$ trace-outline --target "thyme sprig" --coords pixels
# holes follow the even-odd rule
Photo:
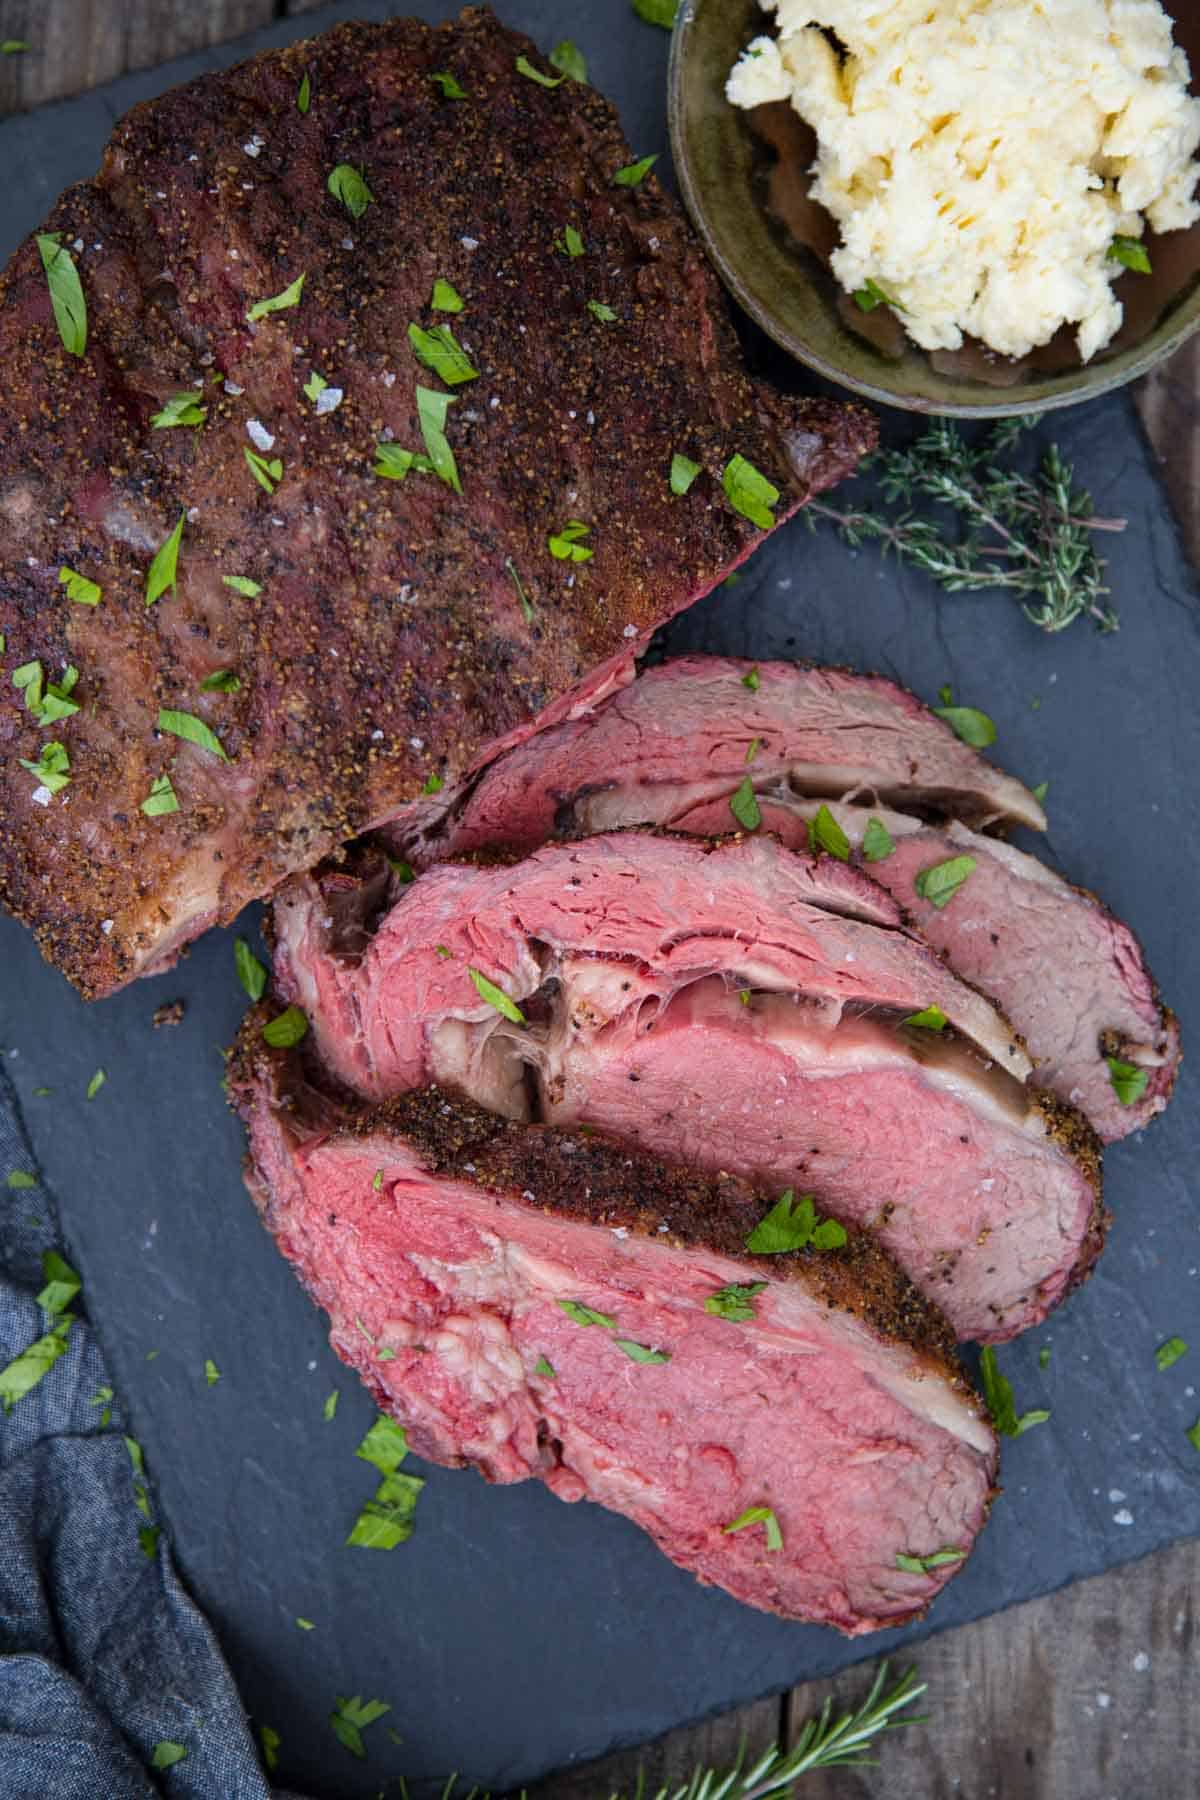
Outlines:
[[[831,523],[852,548],[872,540],[924,572],[952,594],[1005,588],[1019,598],[1027,618],[1047,632],[1060,632],[1081,616],[1089,616],[1104,632],[1117,629],[1118,617],[1106,598],[1105,565],[1092,540],[1095,533],[1124,531],[1126,520],[1095,516],[1091,495],[1074,487],[1074,471],[1054,444],[1047,449],[1034,476],[1000,462],[1038,418],[1005,420],[972,445],[949,421],[939,420],[908,448],[879,450],[864,466],[876,474],[881,495],[894,514],[869,507],[845,512],[823,501],[811,501],[802,514],[813,530],[819,518]],[[937,517],[913,510],[920,501],[931,501],[958,518],[957,531]]]

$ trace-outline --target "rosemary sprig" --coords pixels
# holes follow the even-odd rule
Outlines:
[[[1093,544],[1093,533],[1124,531],[1126,520],[1095,517],[1091,495],[1074,487],[1074,472],[1054,444],[1047,450],[1034,477],[1002,464],[999,459],[1016,446],[1024,431],[1039,421],[1035,418],[1005,420],[972,446],[949,421],[938,421],[907,449],[878,451],[865,466],[875,471],[884,501],[902,509],[892,515],[869,507],[845,512],[822,501],[810,501],[803,514],[812,530],[818,517],[830,522],[852,548],[873,540],[933,578],[950,593],[1004,588],[1020,599],[1027,618],[1047,632],[1059,632],[1085,614],[1106,632],[1118,628],[1117,614],[1107,602],[1104,562]],[[958,516],[958,530],[945,529],[939,519],[912,510],[923,499]]]

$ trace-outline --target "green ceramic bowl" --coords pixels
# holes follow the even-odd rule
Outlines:
[[[934,358],[911,343],[883,311],[857,322],[822,257],[782,226],[765,201],[768,172],[776,159],[746,115],[726,102],[723,86],[744,44],[771,27],[753,0],[683,0],[674,27],[669,78],[669,108],[672,150],[684,201],[722,280],[744,308],[779,345],[822,375],[881,403],[920,412],[965,416],[1004,416],[1063,407],[1111,390],[1151,370],[1200,327],[1200,228],[1150,239],[1154,273],[1123,275],[1118,288],[1128,316],[1118,339],[1084,367],[1063,337],[1037,367],[993,359],[989,381],[961,367],[961,359]],[[1200,16],[1176,23],[1176,35],[1191,58],[1194,92],[1200,72]],[[868,342],[862,331],[873,331],[882,341]]]

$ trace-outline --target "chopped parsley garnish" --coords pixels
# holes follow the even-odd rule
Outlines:
[[[840,860],[848,862],[850,857],[850,845],[847,835],[826,804],[822,803],[813,819],[809,821],[808,830],[810,850],[823,850]]]
[[[548,535],[547,543],[552,556],[559,560],[568,560],[574,562],[582,562],[592,559],[594,550],[580,541],[591,534],[591,526],[577,519],[569,519],[559,531]]]
[[[1031,791],[1035,799],[1040,805],[1044,805],[1048,792],[1049,785],[1049,780],[1044,780],[1033,787]]]
[[[273,1773],[277,1768],[279,1760],[279,1751],[282,1740],[280,1734],[268,1725],[264,1724],[259,1727],[259,1733],[264,1765],[267,1771]]]
[[[67,749],[60,741],[51,741],[42,746],[38,762],[19,758],[21,766],[34,776],[39,785],[53,795],[61,791],[70,784],[70,761]]]
[[[229,760],[219,740],[203,720],[186,712],[173,709],[160,709],[157,719],[157,729],[191,743],[209,752],[222,761]]]
[[[449,407],[456,403],[454,397],[419,386],[415,389],[419,421],[424,443],[435,474],[457,493],[462,494],[462,489],[454,456],[444,432]]]
[[[906,1572],[917,1574],[923,1574],[963,1560],[965,1551],[948,1547],[923,1556],[897,1552],[895,1560],[896,1567]]]
[[[783,1549],[783,1539],[774,1510],[763,1504],[750,1506],[736,1518],[721,1528],[724,1534],[737,1533],[754,1525],[763,1524],[766,1529],[766,1547],[771,1553]]]
[[[278,457],[269,459],[246,446],[243,452],[247,465],[255,479],[268,495],[273,495],[276,487],[283,477],[283,463]]]
[[[617,170],[613,178],[615,184],[630,188],[639,186],[659,158],[657,153],[642,158]]]
[[[43,1253],[41,1260],[45,1284],[37,1296],[37,1303],[53,1318],[65,1313],[81,1288],[81,1278],[57,1251],[48,1250]],[[111,1399],[112,1394],[110,1389],[106,1398]]]
[[[754,666],[741,680],[742,685],[752,692],[758,692],[761,686],[761,679],[758,667]]]
[[[428,331],[414,323],[410,323],[408,330],[409,341],[418,359],[449,385],[455,386],[478,378],[478,372],[458,343],[449,325],[439,325]]]
[[[724,491],[735,510],[763,530],[772,529],[776,522],[772,509],[780,498],[780,491],[745,458],[736,453],[727,464],[723,472]]]
[[[248,577],[235,575],[226,575],[221,578],[224,585],[241,595],[248,598],[256,597],[263,591],[260,584]]]
[[[381,1191],[383,1185],[384,1169],[380,1168],[375,1171],[372,1181],[372,1189],[376,1192]]]
[[[323,1418],[325,1422],[332,1422],[336,1414],[339,1400],[339,1390],[333,1390],[327,1397],[323,1406]]]
[[[643,21],[669,30],[673,27],[680,0],[631,0],[634,12]]]
[[[359,1696],[348,1698],[337,1696],[335,1710],[330,1714],[329,1723],[339,1742],[359,1759],[365,1759],[366,1753],[360,1731],[391,1710],[390,1706],[378,1700],[363,1701]]]
[[[757,736],[752,739],[745,756],[744,763],[749,764],[755,760],[763,744],[764,740]]]
[[[307,398],[315,404],[326,389],[328,385],[324,377],[314,370],[307,381],[303,385],[302,390]]]
[[[563,40],[550,51],[547,59],[553,67],[572,79],[587,84],[587,70],[585,58],[575,43],[570,40]]]
[[[917,1027],[940,1033],[944,1030],[948,1022],[947,1017],[935,1003],[921,1011],[908,1016],[901,1022],[907,1026]]]
[[[546,1379],[557,1379],[557,1372],[543,1353],[538,1359],[534,1366],[534,1373]]]
[[[439,944],[435,946],[435,954],[442,959],[449,959],[451,955],[449,948],[443,944]]]
[[[300,1043],[309,1029],[307,1015],[297,1006],[293,1004],[263,1026],[262,1035],[265,1042],[273,1048],[290,1048]]]
[[[1051,1349],[1049,1345],[1039,1348],[1038,1359],[1038,1363],[1039,1369],[1045,1370],[1049,1365],[1051,1358]]]
[[[618,1338],[613,1341],[631,1361],[641,1364],[665,1364],[671,1360],[671,1353],[647,1347],[629,1339]]]
[[[560,238],[554,239],[554,247],[564,254],[573,259],[583,256],[585,252],[585,245],[579,232],[573,225],[566,225],[563,230]]]
[[[39,723],[45,725],[57,722],[80,712],[79,704],[69,697],[78,683],[78,670],[69,665],[63,672],[58,683],[47,683],[40,705],[36,710]],[[27,691],[26,704],[30,707],[30,698]]]
[[[177,394],[169,398],[161,410],[151,418],[152,427],[160,429],[176,427],[201,427],[207,416],[207,407],[201,403],[195,391]]]
[[[404,1428],[380,1414],[357,1448],[356,1455],[376,1468],[382,1479],[372,1499],[365,1503],[346,1541],[348,1546],[386,1550],[392,1549],[412,1536],[414,1512],[419,1495],[425,1484],[422,1479],[398,1472],[409,1448]]]
[[[716,1290],[705,1299],[704,1311],[710,1315],[737,1322],[756,1318],[753,1299],[768,1286],[765,1281],[746,1284],[729,1284]]]
[[[147,1525],[138,1529],[138,1543],[142,1552],[148,1559],[153,1560],[155,1556],[161,1528],[157,1525]]]
[[[729,802],[731,812],[739,825],[744,829],[751,832],[758,830],[762,822],[761,812],[750,777],[746,776],[732,795]]]
[[[310,76],[306,70],[299,87],[296,100],[297,110],[303,115],[307,115],[310,109],[311,99],[311,87]]]
[[[61,244],[61,233],[37,235],[36,242],[46,276],[54,317],[63,346],[72,356],[83,357],[87,341],[87,309],[77,268],[72,256]]]
[[[73,1315],[64,1314],[47,1333],[33,1343],[0,1371],[0,1404],[6,1413],[38,1384],[53,1365],[65,1352],[70,1329],[74,1321]]]
[[[884,860],[895,851],[895,843],[881,820],[873,816],[868,820],[863,839],[863,854],[868,862],[878,862]]]
[[[1152,262],[1148,251],[1141,240],[1126,235],[1116,234],[1108,248],[1107,257],[1118,262],[1126,269],[1144,275],[1150,275],[1152,271]]]
[[[1186,1431],[1185,1436],[1194,1449],[1200,1452],[1200,1418],[1198,1418],[1194,1424]]]
[[[467,973],[481,998],[511,1022],[524,1025],[526,1021],[525,1016],[517,1004],[494,983],[473,966],[468,966]]]
[[[27,42],[14,39],[7,39],[0,43],[0,54],[6,55],[17,55],[31,51],[31,45]]]
[[[1016,1438],[1034,1426],[1047,1421],[1051,1416],[1049,1410],[1039,1409],[1028,1411],[1017,1417],[1011,1383],[999,1372],[994,1348],[989,1345],[982,1349],[980,1359],[980,1371],[985,1400],[995,1428],[1001,1434]]]
[[[386,1475],[395,1473],[407,1455],[408,1447],[406,1430],[389,1416],[379,1414],[355,1450],[356,1456],[372,1465],[380,1473]]]
[[[172,1767],[184,1760],[190,1753],[185,1745],[169,1740],[162,1740],[155,1745],[151,1759],[151,1767],[156,1770],[162,1770]]]
[[[375,199],[362,174],[350,164],[340,162],[331,172],[327,180],[327,188],[330,194],[344,205],[351,216],[357,221]]]
[[[431,796],[444,790],[444,784],[442,777],[435,772],[431,772],[427,777],[421,790],[422,796]]]
[[[779,1254],[809,1246],[823,1250],[841,1248],[847,1241],[846,1229],[832,1218],[818,1219],[813,1195],[807,1193],[796,1200],[790,1187],[747,1237],[745,1249],[754,1254]]]
[[[898,300],[872,278],[868,278],[861,289],[854,292],[853,297],[859,308],[865,313],[873,312],[881,305],[886,305],[900,311],[905,310]]]
[[[431,72],[430,78],[438,87],[443,98],[453,100],[466,100],[468,96],[467,92],[463,89],[453,74],[446,71]]]
[[[1108,1055],[1105,1060],[1108,1066],[1111,1084],[1119,1102],[1126,1107],[1135,1104],[1143,1097],[1149,1082],[1149,1071]]]
[[[86,1086],[86,1098],[89,1102],[94,1099],[106,1082],[107,1078],[105,1070],[101,1068],[96,1070]]]
[[[206,1358],[204,1365],[205,1378],[207,1386],[214,1386],[220,1379],[220,1371],[212,1358]]]
[[[995,725],[989,716],[974,708],[949,705],[942,705],[932,709],[936,715],[948,723],[958,738],[971,747],[982,749],[991,745],[996,741],[997,733]]]
[[[739,1000],[743,1006],[749,1007],[751,1003],[751,990],[747,989],[739,989]]]
[[[165,773],[153,779],[148,795],[140,804],[140,810],[148,817],[165,816],[179,811],[179,803],[169,774]]]
[[[565,73],[554,77],[547,76],[536,68],[524,55],[519,55],[515,61],[516,71],[545,88],[557,88],[566,78]]]
[[[604,303],[594,299],[589,299],[586,303],[589,311],[598,321],[607,323],[616,321],[618,316],[614,309]]]
[[[232,695],[241,691],[242,683],[240,678],[233,670],[221,669],[213,672],[202,680],[199,685],[201,692],[218,692]]]
[[[556,1304],[573,1322],[584,1327],[597,1326],[607,1329],[615,1329],[617,1322],[614,1317],[570,1299],[556,1299]]]
[[[66,587],[66,596],[69,602],[90,606],[98,605],[102,597],[102,590],[100,586],[81,574],[64,565],[60,567],[58,576],[59,582]]]
[[[432,310],[454,314],[461,313],[464,309],[464,302],[452,284],[441,278],[437,278],[434,283],[430,304]]]
[[[175,527],[157,551],[147,573],[145,591],[145,604],[147,608],[152,605],[169,589],[173,596],[176,590],[178,558],[186,516],[182,511]]]
[[[511,557],[506,559],[505,567],[513,583],[524,618],[527,624],[533,624],[535,616],[533,605],[529,599],[518,571]]]
[[[314,1622],[306,1618],[296,1616],[295,1621],[297,1628],[307,1632],[316,1628]]]
[[[669,480],[672,493],[680,496],[685,495],[701,472],[701,465],[678,452],[672,455]]]
[[[234,952],[235,970],[240,983],[251,1002],[256,1003],[263,995],[267,982],[267,969],[254,953],[245,939],[239,936],[235,942]]]
[[[12,1170],[6,1178],[6,1184],[11,1191],[33,1190],[38,1184],[37,1178],[28,1172],[20,1170]]]
[[[422,454],[410,451],[390,442],[379,442],[376,446],[376,459],[372,472],[384,478],[403,481],[413,468],[422,473],[435,473],[432,461]]]
[[[1161,1373],[1173,1366],[1188,1350],[1188,1343],[1179,1336],[1173,1336],[1157,1347],[1155,1354],[1156,1367]]]
[[[943,909],[960,889],[976,868],[976,859],[969,855],[961,855],[918,871],[914,884],[917,894],[928,901],[938,910]]]
[[[248,322],[254,323],[271,314],[296,307],[300,302],[306,275],[302,272],[296,279],[277,295],[253,303],[246,315]]]

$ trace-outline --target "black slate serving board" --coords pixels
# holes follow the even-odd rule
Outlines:
[[[921,1628],[857,1643],[757,1615],[672,1568],[631,1525],[589,1506],[566,1507],[533,1485],[491,1491],[472,1474],[429,1469],[415,1538],[390,1555],[345,1550],[342,1541],[375,1476],[352,1452],[373,1414],[365,1396],[327,1348],[322,1323],[261,1230],[239,1182],[240,1131],[221,1101],[222,1055],[242,1011],[229,933],[210,933],[176,971],[89,1008],[41,962],[24,931],[0,920],[0,1040],[45,1172],[60,1196],[68,1246],[154,1476],[178,1561],[216,1626],[252,1715],[283,1733],[281,1776],[323,1800],[376,1793],[387,1776],[439,1776],[454,1768],[499,1789],[983,1614],[1200,1531],[1200,1457],[1183,1435],[1200,1411],[1200,1121],[1188,1073],[1167,1118],[1107,1158],[1114,1233],[1096,1277],[1047,1327],[1000,1354],[1021,1406],[1049,1405],[1053,1421],[1005,1448],[1005,1492],[976,1554]],[[1005,597],[946,598],[920,579],[794,522],[771,540],[741,575],[675,624],[669,647],[835,660],[885,671],[932,699],[942,682],[995,716],[1003,762],[1033,783],[1049,777],[1051,830],[1041,852],[1136,923],[1164,989],[1188,1025],[1200,1017],[1200,962],[1193,943],[1200,878],[1200,599],[1128,402],[1119,397],[1058,417],[1053,433],[1094,491],[1098,509],[1127,515],[1129,533],[1106,544],[1123,630],[1104,639],[1082,623],[1057,640],[1036,632]],[[190,76],[349,16],[385,17],[394,7],[358,0],[0,125],[0,249],[7,255],[65,184],[92,173],[112,121],[133,103]],[[504,0],[502,13],[546,48],[567,34],[584,48],[595,83],[615,98],[637,151],[665,150],[665,35],[639,23],[623,0]],[[394,1711],[368,1734],[370,1764],[354,1763],[326,1727],[334,1693],[380,1695]],[[1155,1372],[1154,1346],[1174,1332],[1195,1341],[1193,1354],[1165,1375]],[[748,348],[780,382],[800,386],[804,375],[752,337]],[[182,1026],[152,1030],[155,1006],[181,996],[188,1005]],[[90,1104],[84,1090],[98,1067],[108,1081]],[[410,8],[433,21],[454,8],[430,3]],[[342,1398],[332,1424],[321,1407],[334,1386]],[[205,1357],[219,1365],[221,1381],[205,1385]]]

